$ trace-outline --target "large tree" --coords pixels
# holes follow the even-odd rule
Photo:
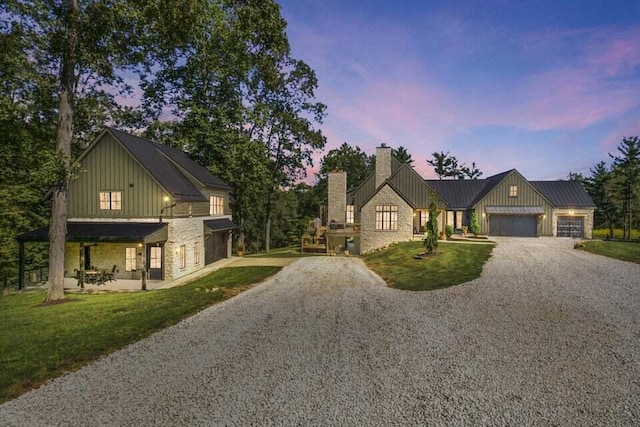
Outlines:
[[[326,180],[329,172],[334,171],[342,171],[347,173],[347,188],[350,189],[360,184],[369,175],[375,170],[375,160],[374,156],[369,156],[357,146],[353,147],[345,142],[339,147],[331,150],[322,159],[319,172],[317,175],[319,185],[324,185],[326,191]]]
[[[465,179],[465,177],[471,179],[477,179],[483,174],[477,167],[475,162],[472,162],[472,166],[469,168],[463,163],[459,163],[458,159],[447,151],[446,153],[442,151],[440,152],[432,152],[432,159],[427,159],[427,163],[432,166],[439,179],[448,178]]]
[[[613,174],[607,167],[605,162],[601,161],[590,169],[591,175],[589,178],[583,178],[574,173],[573,178],[582,182],[595,204],[594,221],[596,227],[606,227],[609,231],[609,238],[614,238],[614,230],[619,214],[619,209],[614,201]]]
[[[103,122],[114,118],[115,97],[129,92],[130,88],[118,72],[128,68],[133,69],[143,58],[147,39],[141,35],[141,17],[148,18],[142,11],[140,4],[134,2],[110,3],[97,0],[79,2],[75,0],[53,1],[33,0],[29,1],[10,1],[3,4],[0,13],[14,29],[18,28],[25,45],[21,54],[29,63],[51,79],[56,88],[51,94],[51,98],[57,102],[55,129],[49,137],[55,141],[55,160],[50,179],[53,183],[49,239],[49,277],[47,302],[64,299],[63,284],[67,205],[67,186],[76,168],[72,159],[72,147],[81,148]]]
[[[411,155],[404,146],[400,146],[396,149],[392,149],[392,154],[399,162],[403,164],[405,163],[412,164],[413,160]]]
[[[189,23],[172,34],[166,34],[157,40],[162,52],[143,80],[145,114],[152,120],[159,118],[169,108],[177,123],[173,133],[179,136],[183,148],[199,161],[224,178],[234,189],[233,217],[248,229],[257,230],[252,224],[259,222],[264,230],[264,248],[268,250],[271,240],[269,234],[275,196],[279,190],[291,186],[304,174],[306,167],[312,163],[312,151],[324,147],[325,138],[313,125],[322,121],[325,113],[324,105],[315,101],[316,75],[303,61],[292,58],[285,31],[286,25],[276,2],[252,0],[239,1],[225,0],[218,2],[200,2],[197,8],[184,8],[174,11],[178,20]],[[246,188],[248,175],[253,175],[250,188]],[[257,239],[251,232],[250,241]]]
[[[631,240],[631,231],[633,224],[633,219],[634,205],[639,193],[640,177],[640,138],[636,136],[632,137],[625,137],[617,148],[619,153],[618,157],[611,154],[609,155],[613,160],[613,167],[614,175],[619,178],[618,190],[622,201],[622,213],[624,217],[624,240]]]

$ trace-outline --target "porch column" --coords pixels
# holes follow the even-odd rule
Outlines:
[[[142,268],[141,273],[141,290],[146,291],[147,289],[146,278],[147,280],[147,262],[146,260],[147,246],[145,243],[141,249]]]
[[[18,289],[21,290],[24,288],[25,260],[23,259],[25,258],[25,254],[24,241],[20,240],[19,243],[19,270],[18,285]]]

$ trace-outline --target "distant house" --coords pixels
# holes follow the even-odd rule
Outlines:
[[[346,172],[333,172],[329,174],[328,191],[328,216],[329,226],[326,232],[326,242],[329,249],[346,247],[346,239],[352,242],[355,253],[365,253],[392,243],[410,240],[417,234],[421,235],[428,220],[428,206],[433,199],[439,208],[439,224],[441,231],[446,224],[460,230],[463,226],[469,226],[472,212],[476,211],[481,227],[481,233],[497,236],[514,236],[529,237],[546,236],[591,238],[595,205],[580,183],[576,181],[529,181],[514,169],[484,179],[470,180],[425,180],[408,164],[400,164],[391,154],[391,148],[383,145],[376,150],[376,170],[358,186],[350,191],[346,190]]]
[[[148,271],[148,280],[173,280],[198,270],[215,261],[231,255],[231,230],[237,228],[231,220],[229,204],[229,186],[218,177],[193,161],[182,151],[111,128],[105,128],[78,159],[81,171],[76,179],[69,184],[67,238],[65,257],[65,277],[76,277],[77,271],[97,269],[113,271],[116,279],[140,279],[142,269]],[[42,228],[21,235],[21,241],[47,241],[48,228]]]

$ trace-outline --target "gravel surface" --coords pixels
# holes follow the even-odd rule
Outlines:
[[[625,263],[571,249],[570,239],[501,239],[479,280],[439,291],[417,293],[390,289],[357,258],[318,257],[301,259],[261,285],[107,357],[0,406],[0,425],[418,425],[640,425],[640,265]]]

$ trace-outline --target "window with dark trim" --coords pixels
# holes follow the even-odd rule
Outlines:
[[[347,224],[351,224],[354,223],[355,216],[354,215],[354,205],[347,205],[346,210],[346,222]]]
[[[397,230],[398,222],[398,205],[376,205],[375,209],[376,217],[375,216],[376,224],[376,230]]]
[[[122,210],[122,191],[100,191],[99,196],[100,210]]]
[[[515,185],[511,185],[509,188],[509,197],[517,197],[518,195],[518,187]]]

